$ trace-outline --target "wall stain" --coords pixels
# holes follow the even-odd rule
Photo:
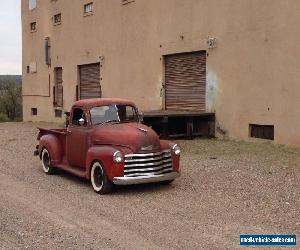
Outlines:
[[[209,112],[215,112],[215,106],[219,91],[218,82],[218,78],[215,72],[209,67],[207,67],[206,87],[206,111]]]

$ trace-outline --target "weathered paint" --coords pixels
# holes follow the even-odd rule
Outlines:
[[[64,110],[69,110],[76,97],[76,85],[78,85],[78,65],[101,62],[101,85],[104,97],[119,97],[134,100],[142,110],[159,110],[163,108],[163,100],[160,94],[164,77],[163,56],[170,54],[206,50],[210,54],[207,58],[208,70],[208,85],[207,108],[216,111],[217,122],[226,130],[230,138],[249,139],[249,123],[275,125],[275,143],[300,146],[299,140],[293,140],[300,136],[300,84],[300,43],[296,42],[300,40],[300,0],[294,0],[183,0],[137,0],[123,7],[120,1],[94,1],[94,14],[87,16],[82,15],[84,0],[44,1],[38,0],[36,9],[28,11],[28,1],[22,0],[23,44],[23,116],[25,121],[63,121],[59,118],[55,118],[54,111],[52,94],[54,67],[63,67]],[[51,68],[45,64],[44,51],[44,37],[50,37]],[[217,38],[217,48],[207,50],[206,40],[208,36]],[[62,24],[54,26],[52,22],[53,15],[62,12]],[[33,62],[37,62],[37,73],[26,73],[27,67]],[[31,32],[29,23],[37,21],[37,32]],[[32,116],[30,112],[33,107],[38,107],[38,116]]]
[[[173,153],[172,148],[175,144],[173,142],[159,139],[158,135],[150,128],[138,122],[130,122],[113,124],[107,123],[107,124],[92,126],[91,118],[88,114],[86,117],[87,121],[85,126],[75,126],[70,123],[66,129],[40,129],[39,136],[39,155],[45,147],[49,152],[52,165],[70,172],[76,175],[89,179],[92,162],[97,161],[101,162],[110,181],[113,181],[114,177],[119,177],[124,176],[124,161],[118,164],[113,161],[113,155],[116,151],[120,151],[123,156],[130,154],[142,154],[157,153],[166,150],[171,150],[172,160],[171,171],[175,172],[179,172],[179,166],[180,156]],[[87,114],[92,107],[104,105],[130,105],[135,106],[133,102],[123,99],[95,99],[79,100],[73,104],[73,109],[80,106]],[[73,110],[70,113],[72,121]]]
[[[206,111],[209,112],[215,112],[216,110],[215,104],[217,100],[219,93],[218,79],[216,74],[211,67],[208,66],[207,69],[206,89]]]

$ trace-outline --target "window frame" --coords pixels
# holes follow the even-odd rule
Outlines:
[[[37,31],[37,22],[35,21],[31,22],[30,23],[30,32],[32,32],[32,33]]]
[[[132,105],[126,104],[110,104],[106,105],[103,105],[91,107],[89,111],[90,121],[90,122],[92,126],[96,126],[101,124],[103,123],[94,123],[92,114],[92,110],[96,108],[103,107],[108,107],[108,111],[110,108],[110,107],[114,106],[117,112],[117,116],[119,121],[118,122],[118,123],[131,122],[138,122],[139,120],[138,111],[136,107]],[[118,110],[118,106],[123,106],[125,107],[125,111],[127,111],[127,108],[130,107],[133,112],[133,116],[132,120],[121,120],[120,114]],[[105,123],[105,121],[102,122]],[[126,113],[127,115],[127,112]]]
[[[37,116],[38,114],[38,109],[36,108],[31,108],[31,116]]]
[[[53,25],[56,25],[54,26],[59,25],[62,23],[62,13],[58,13],[54,15],[53,16]],[[56,22],[58,16],[59,18],[58,22],[57,20]]]
[[[28,8],[31,12],[32,11],[37,8],[37,0],[28,0]]]
[[[94,13],[94,2],[90,2],[85,4],[84,3],[83,10],[84,15],[89,15],[93,13]],[[88,7],[92,8],[88,11],[87,12],[87,7]]]

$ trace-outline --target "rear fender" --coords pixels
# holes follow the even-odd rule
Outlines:
[[[60,141],[55,135],[51,134],[47,134],[42,136],[39,141],[39,154],[41,159],[41,157],[42,149],[45,148],[49,151],[51,158],[51,163],[54,165],[61,163],[63,156],[63,149]]]
[[[118,149],[108,146],[94,146],[90,148],[89,149],[87,153],[86,164],[86,178],[90,180],[90,173],[93,162],[98,161],[101,163],[104,168],[109,180],[112,181],[114,177],[120,177],[124,175],[124,164],[123,162],[118,164],[114,163],[113,159],[113,155]]]

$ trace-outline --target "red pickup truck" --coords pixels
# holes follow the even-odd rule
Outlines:
[[[56,168],[62,169],[83,178],[89,179],[95,192],[102,194],[109,193],[112,189],[114,185],[125,185],[155,182],[171,183],[174,179],[180,175],[179,167],[180,153],[180,147],[175,143],[165,140],[160,140],[158,136],[151,128],[141,124],[142,118],[133,102],[122,99],[99,98],[97,99],[88,99],[75,102],[67,118],[67,125],[65,129],[47,129],[39,128],[38,138],[39,143],[36,148],[34,154],[40,157],[44,172],[48,174],[53,174]]]

